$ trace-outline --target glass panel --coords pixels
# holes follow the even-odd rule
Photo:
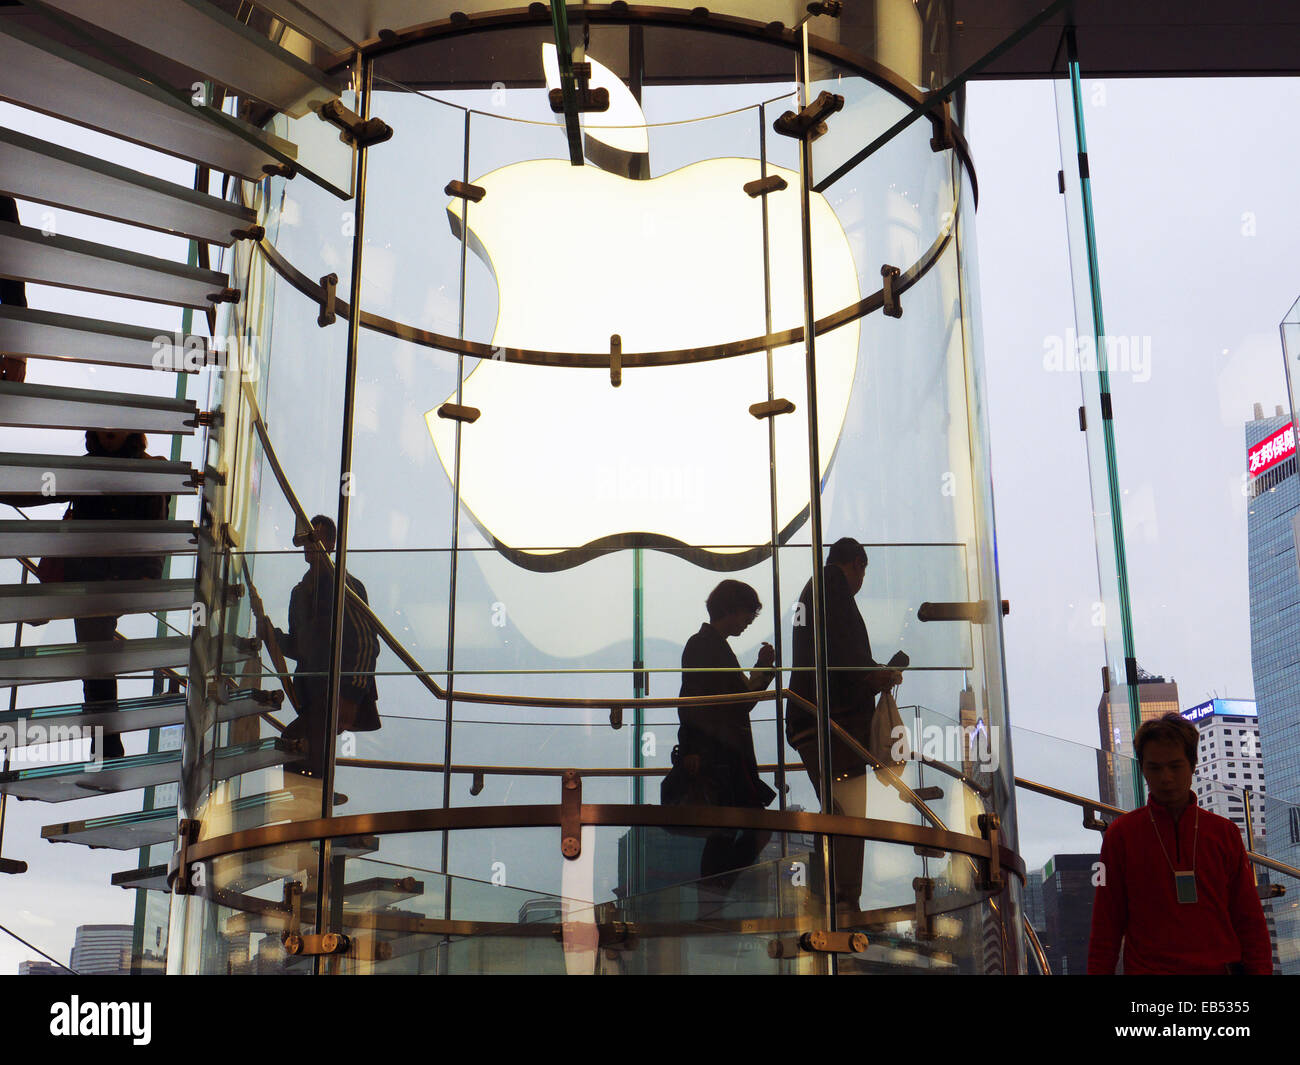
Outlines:
[[[1297,390],[1300,386],[1300,345],[1300,298],[1297,298],[1280,325],[1290,404],[1293,422],[1300,407],[1297,401]]]
[[[1300,891],[1300,867],[1295,864],[1300,848],[1300,805],[1272,795],[1261,797],[1257,793],[1251,797],[1252,825],[1257,850],[1283,864],[1284,871],[1261,865],[1256,866],[1257,882],[1267,890],[1270,884],[1283,889],[1284,893],[1264,901],[1265,913],[1274,947],[1275,973],[1292,974],[1300,965],[1300,919],[1297,915],[1296,896]],[[1227,814],[1240,820],[1244,813],[1246,797],[1241,790],[1234,793],[1224,787],[1211,798],[1226,797],[1230,805]]]
[[[0,130],[0,156],[4,163],[4,188],[18,198],[66,207],[112,219],[226,245],[231,241],[231,230],[247,229],[253,219],[253,213],[208,195],[12,130]]]
[[[969,183],[953,151],[934,152],[929,122],[915,122],[811,200],[831,207],[844,236],[813,233],[813,283],[818,315],[881,291],[883,274],[895,271],[899,317],[877,311],[817,337],[819,420],[837,418],[830,468],[820,487],[825,546],[847,536],[865,549],[867,568],[825,561],[830,636],[855,665],[830,672],[832,711],[860,748],[837,739],[831,749],[838,804],[870,809],[874,789],[863,747],[875,758],[905,763],[885,807],[892,819],[913,819],[978,836],[981,813],[998,814],[1003,840],[1016,837],[1002,657],[1000,593],[993,551],[992,495],[975,285],[970,250],[960,247],[973,201]],[[875,113],[881,132],[901,113],[901,105],[878,86],[820,64],[810,97],[826,82],[850,99],[860,122]],[[847,344],[852,389],[842,410],[825,401],[822,364],[837,342]],[[839,240],[847,241],[859,288],[849,299],[826,299],[827,281],[843,274],[830,257]],[[813,142],[814,175],[827,174],[852,158],[854,144],[829,134]],[[902,652],[896,699],[912,705],[895,719],[879,695],[889,676],[880,665]],[[856,850],[840,839],[837,878],[850,896],[859,890]],[[997,912],[1018,941],[1017,887],[1010,886]],[[1017,972],[1022,962],[1014,951],[988,963]],[[848,651],[843,633],[861,631],[856,651]],[[813,744],[804,744],[805,762],[814,754]]]
[[[348,729],[333,743],[338,763],[333,797],[288,765],[203,789],[192,806],[210,837],[231,831],[235,802],[266,822],[452,806],[458,817],[492,820],[500,807],[554,807],[564,772],[582,774],[583,803],[660,808],[671,827],[584,829],[577,863],[559,856],[554,828],[401,833],[335,855],[325,885],[323,927],[346,927],[350,908],[412,921],[348,959],[307,964],[251,939],[232,948],[243,966],[367,972],[405,955],[415,970],[813,971],[831,964],[783,941],[829,924],[819,866],[825,843],[810,836],[693,826],[701,809],[820,810],[765,667],[792,672],[800,593],[825,551],[807,542],[809,482],[816,481],[834,534],[865,542],[880,578],[872,577],[859,603],[883,662],[900,646],[908,650],[909,723],[918,757],[859,775],[840,806],[857,816],[978,836],[985,811],[1005,818],[1003,839],[1015,841],[973,313],[963,305],[952,238],[956,203],[950,158],[934,153],[919,129],[814,202],[816,313],[849,319],[817,341],[820,468],[809,478],[807,385],[802,343],[765,346],[768,331],[802,329],[799,167],[794,144],[769,129],[786,104],[790,52],[763,45],[786,66],[712,94],[723,111],[704,118],[684,85],[636,85],[647,126],[645,176],[611,166],[588,122],[593,164],[576,169],[541,80],[544,26],[510,39],[535,59],[534,80],[504,89],[473,79],[419,94],[379,76],[375,112],[422,135],[398,140],[368,186],[361,302],[369,318],[358,342],[346,569],[363,604],[342,621],[344,686],[364,693],[379,727]],[[330,470],[315,438],[343,430],[339,364],[308,348],[318,308],[247,266],[262,354],[225,420],[234,549],[213,560],[214,581],[255,587],[265,606],[224,608],[220,631],[248,636],[263,611],[289,642],[286,604],[302,594],[302,561],[291,542]],[[974,861],[910,846],[839,838],[836,865],[860,887],[846,894],[841,927],[861,927],[881,937],[840,969],[1019,971],[1019,956],[983,951],[1019,915],[1013,887],[989,899]],[[275,246],[308,277],[335,266],[341,278],[347,245],[320,197],[270,180],[263,210]],[[243,909],[284,917],[284,878],[299,879],[304,915],[316,903],[321,852],[306,845],[222,860],[215,879],[256,898]],[[220,670],[221,679],[247,688],[296,689],[277,714],[247,719],[264,743],[321,689],[325,659],[277,662],[268,645],[247,672]],[[187,967],[221,970],[231,936],[254,935],[240,916],[232,932],[211,922],[230,898],[186,901]],[[639,924],[663,924],[645,960],[589,950],[591,926],[639,912]],[[856,305],[876,292],[883,261],[907,270],[903,324]],[[930,881],[934,927],[914,928],[918,881]],[[484,198],[427,193],[453,180],[480,185]],[[544,913],[568,940],[516,931]],[[416,51],[461,60],[463,42],[430,41]],[[759,419],[750,406],[782,398],[794,409]],[[861,659],[833,662],[836,675],[885,668]],[[454,354],[462,339],[496,351],[492,359]],[[697,358],[700,346],[744,343],[749,350]],[[891,166],[914,180],[886,192]],[[785,188],[745,188],[767,172]],[[704,246],[684,254],[680,234],[698,235]],[[410,173],[427,175],[419,196],[410,197]],[[611,362],[611,334],[631,364]],[[529,363],[519,350],[558,354]]]
[[[44,233],[38,230],[0,221],[0,264],[8,275],[28,281],[203,309],[209,308],[208,294],[220,293],[228,286],[223,274],[76,238]]]
[[[209,677],[205,699],[189,711],[202,724],[188,736],[186,788],[178,804],[186,816],[205,817],[213,824],[229,823],[228,811],[237,810],[243,824],[322,815],[320,783],[305,775],[323,770],[326,696],[333,609],[332,550],[341,480],[337,459],[342,432],[347,325],[342,318],[323,328],[316,321],[321,310],[270,270],[264,257],[239,245],[234,250],[234,272],[243,278],[250,298],[232,309],[222,324],[226,368],[216,389],[223,416],[220,429],[209,436],[210,462],[228,473],[206,486],[206,505],[229,550],[205,550],[200,557],[200,583],[207,614],[203,637],[223,632],[257,640],[258,655],[241,660],[224,657],[202,638],[195,650]],[[224,777],[212,776],[203,749],[251,743],[278,745],[282,757]],[[221,702],[232,692],[264,688],[284,700],[260,714],[229,721]],[[259,190],[255,203],[272,241],[284,233],[283,179],[273,178]],[[337,202],[326,214],[312,216],[320,227],[319,246],[347,250],[351,242],[336,223]],[[254,799],[287,791],[298,797],[286,806]],[[323,514],[312,541],[309,520]]]
[[[0,306],[0,343],[7,352],[51,359],[94,363],[153,370],[158,351],[157,340],[160,330],[122,325],[117,323],[12,306]],[[206,353],[206,342],[200,341],[197,351]],[[164,364],[163,369],[181,370],[181,366]],[[201,365],[202,361],[197,354],[194,361]]]
[[[49,5],[150,49],[154,53],[195,68],[238,93],[248,93],[276,107],[298,113],[312,105],[318,106],[335,95],[323,73],[289,53],[270,44],[266,39],[212,5],[173,2],[160,5],[154,0],[122,0],[110,6],[90,0],[48,0]]]
[[[1107,660],[1103,700],[1109,703],[1103,746],[1131,758],[1133,736],[1145,716],[1141,706],[1133,634],[1111,406],[1108,341],[1103,316],[1090,180],[1083,162],[1087,152],[1080,72],[1072,55],[1067,78],[1059,79],[1055,84],[1071,273],[1074,289],[1076,351],[1059,350],[1067,365],[1077,362],[1080,375],[1099,576],[1101,623],[1105,636]],[[1117,781],[1116,804],[1126,808],[1141,804],[1146,793],[1139,773],[1127,781]]]
[[[134,581],[117,580],[88,582],[67,581],[52,585],[30,585],[0,590],[0,622],[38,621],[42,619],[117,615],[158,611],[188,609],[193,601],[193,580],[180,579],[173,581],[144,580]]]
[[[1025,895],[1025,914],[1038,933],[1054,975],[1084,973],[1101,844],[1100,822],[1085,826],[1080,806],[1031,789],[1042,783],[1078,798],[1096,800],[1112,783],[1113,776],[1138,772],[1136,765],[1114,765],[1122,756],[1016,727],[1012,740],[1022,781],[1017,803],[1021,829],[1021,850],[1030,878]],[[1235,783],[1208,779],[1214,769],[1213,753],[1207,749],[1193,785],[1200,807],[1232,820],[1242,832],[1244,842],[1266,860],[1278,850],[1270,841],[1286,848],[1291,824],[1300,824],[1295,806]],[[1284,901],[1300,887],[1300,872],[1284,861],[1280,870],[1256,861],[1253,865],[1273,946],[1275,968],[1296,962],[1298,944],[1289,923],[1291,904]],[[1272,898],[1270,884],[1283,887],[1286,894]],[[1117,813],[1104,811],[1101,820],[1112,821]],[[1247,805],[1252,810],[1248,833],[1246,815]]]
[[[150,671],[155,668],[175,668],[184,666],[188,662],[189,640],[185,635],[152,640],[15,648],[0,648],[0,682],[21,684],[79,679],[91,673]]]
[[[162,808],[47,826],[42,829],[42,838],[54,842],[78,843],[89,847],[127,850],[174,842],[176,834],[176,813],[174,809]]]
[[[301,114],[296,106],[293,111],[277,113],[266,126],[267,134],[273,141],[292,145],[296,154],[291,164],[302,172],[303,177],[334,197],[348,199],[353,195],[355,175],[355,147],[343,137],[341,129],[310,110]],[[355,114],[358,104],[358,95],[355,89],[355,63],[343,66],[337,75],[344,88],[337,94],[341,105]],[[372,106],[372,115],[395,125],[387,116]],[[345,209],[336,199],[334,207],[336,216]],[[296,184],[306,184],[301,179]]]
[[[7,60],[0,72],[0,95],[17,103],[181,157],[197,160],[253,181],[262,178],[262,167],[295,162],[295,145],[207,107],[194,107],[189,96],[164,89],[34,33],[9,21],[2,28],[8,39]]]
[[[24,427],[85,429],[90,428],[112,428],[130,431],[191,434],[195,430],[196,408],[193,402],[157,397],[141,397],[130,394],[11,382],[0,382],[0,396],[5,402],[0,424]]]
[[[21,799],[37,799],[47,802],[62,802],[85,797],[87,791],[108,793],[128,791],[175,781],[180,770],[180,751],[172,750],[117,759],[111,758],[36,768],[10,770],[0,776],[0,790]],[[220,779],[285,762],[286,756],[283,746],[273,740],[218,749],[213,754],[213,772]]]
[[[827,965],[827,956],[800,949],[800,936],[819,927],[804,876],[816,838],[794,833],[761,833],[754,862],[741,871],[700,878],[699,854],[712,845],[709,836],[613,826],[583,829],[582,856],[570,863],[559,855],[553,829],[474,830],[460,833],[450,877],[437,872],[439,833],[346,837],[334,843],[333,873],[342,885],[326,923],[347,933],[353,942],[345,955],[321,959],[320,972],[334,974],[381,973],[817,973]],[[963,857],[919,857],[903,846],[870,842],[863,847],[876,905],[850,922],[866,933],[866,951],[840,957],[841,972],[998,972],[1003,959],[987,947],[989,911],[970,890],[970,863]],[[311,972],[314,961],[286,952],[283,934],[310,931],[315,919],[318,847],[302,843],[263,848],[207,861],[198,893],[182,900],[202,938],[202,956],[193,959],[202,972]],[[917,927],[914,878],[923,875],[932,882],[925,926]],[[644,856],[648,880],[636,887],[627,880],[633,852]]]
[[[31,455],[4,453],[0,455],[0,492],[30,495],[72,495],[110,493],[129,494],[180,494],[189,490],[188,484],[194,472],[188,464],[179,462],[164,462],[151,459],[115,459],[87,456]]]
[[[102,555],[154,555],[162,553],[189,554],[195,550],[195,537],[192,522],[110,522],[106,538],[103,523],[78,522],[29,520],[25,521],[0,521],[0,553],[3,557],[54,556],[85,556],[91,546]]]

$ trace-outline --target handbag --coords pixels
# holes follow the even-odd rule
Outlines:
[[[868,749],[877,760],[888,766],[898,766],[909,760],[912,756],[907,733],[891,690],[887,689],[879,696],[871,722]]]
[[[678,806],[717,806],[717,789],[710,775],[702,771],[701,761],[697,755],[693,765],[686,760],[691,756],[682,754],[680,745],[674,745],[671,754],[672,768],[661,783],[661,804]]]

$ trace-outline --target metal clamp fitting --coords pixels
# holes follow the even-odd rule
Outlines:
[[[566,859],[573,860],[581,856],[581,777],[577,770],[569,769],[564,771],[562,781],[561,808],[561,852]]]
[[[331,273],[320,277],[321,296],[320,301],[320,311],[317,318],[318,326],[323,327],[330,325],[336,320],[336,292],[338,280],[338,274]]]

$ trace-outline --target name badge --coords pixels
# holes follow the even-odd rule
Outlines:
[[[1197,902],[1197,892],[1194,869],[1193,871],[1175,871],[1176,896],[1179,903],[1186,904],[1193,904]]]

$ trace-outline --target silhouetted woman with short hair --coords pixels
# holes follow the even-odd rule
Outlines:
[[[754,694],[764,690],[772,680],[775,655],[771,644],[763,643],[753,672],[746,677],[727,639],[739,635],[750,625],[762,607],[758,595],[750,585],[731,579],[720,582],[705,602],[710,619],[687,641],[682,656],[681,697],[735,694],[742,697],[731,703],[679,707],[680,725],[673,769],[665,780],[660,794],[665,804],[718,806],[764,809],[776,794],[759,776],[749,716],[757,703]],[[713,879],[718,889],[726,891],[739,870],[752,864],[771,834],[750,830],[720,829],[709,834],[701,860],[701,877]]]

